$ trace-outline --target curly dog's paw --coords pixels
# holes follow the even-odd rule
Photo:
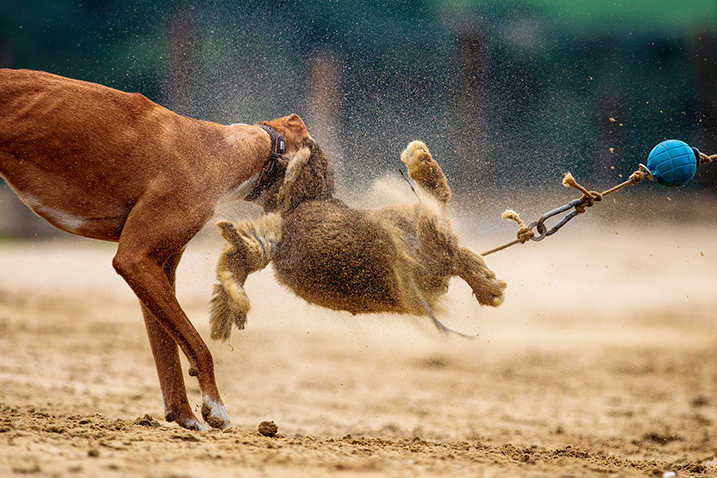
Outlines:
[[[504,301],[504,291],[507,286],[506,282],[496,278],[494,273],[488,270],[483,279],[478,286],[473,288],[474,293],[480,304],[495,307],[501,305]]]
[[[250,305],[243,288],[240,286],[234,286],[232,291],[228,291],[220,284],[215,284],[214,291],[210,304],[210,314],[211,336],[212,340],[227,340],[231,335],[233,325],[242,330],[246,327],[247,314],[250,309]]]
[[[501,305],[504,300],[504,291],[507,286],[506,282],[497,279],[495,275],[486,265],[481,256],[466,248],[460,247],[454,259],[454,273],[467,282],[472,289],[476,297],[480,304],[495,307]]]
[[[401,160],[407,167],[409,171],[409,174],[413,179],[414,173],[419,171],[427,165],[425,163],[432,161],[433,159],[426,145],[422,142],[417,140],[411,142],[401,154]]]

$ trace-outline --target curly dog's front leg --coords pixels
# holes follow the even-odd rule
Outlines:
[[[217,281],[210,304],[211,337],[215,340],[220,339],[225,340],[230,337],[233,325],[244,330],[250,303],[243,285],[250,273],[263,269],[270,263],[281,240],[281,217],[276,214],[269,214],[256,221],[236,224],[224,221],[217,222],[223,236],[228,242],[217,264]]]
[[[444,174],[440,166],[434,159],[425,144],[420,141],[412,141],[401,154],[401,159],[407,167],[409,175],[419,186],[422,189],[430,194],[445,207],[449,203],[451,196],[451,192]]]

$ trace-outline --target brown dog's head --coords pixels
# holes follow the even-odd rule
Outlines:
[[[257,124],[271,127],[280,135],[284,137],[286,145],[286,154],[291,154],[297,152],[302,145],[308,140],[313,141],[302,119],[297,114],[292,114],[287,116],[268,121],[257,122]]]
[[[287,163],[288,158],[296,154],[300,148],[313,140],[308,132],[302,119],[296,113],[269,121],[262,121],[255,124],[262,126],[267,126],[277,133],[271,132],[272,138],[272,158],[266,162],[257,182],[253,189],[244,199],[261,205],[267,212],[276,209],[276,196],[281,185]],[[280,143],[283,149],[277,148]]]

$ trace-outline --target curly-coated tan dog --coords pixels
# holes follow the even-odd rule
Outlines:
[[[289,162],[283,184],[276,187],[275,211],[255,221],[234,224],[224,221],[217,223],[228,243],[217,265],[218,280],[211,303],[212,339],[228,339],[233,325],[244,328],[250,305],[243,286],[248,275],[273,262],[277,279],[308,302],[336,310],[344,310],[352,313],[391,312],[430,316],[440,330],[449,331],[435,317],[431,307],[447,292],[450,278],[457,275],[468,282],[480,304],[495,306],[502,304],[506,283],[497,279],[479,255],[461,246],[448,218],[448,207],[451,195],[445,176],[425,145],[419,141],[411,142],[401,156],[412,179],[418,184],[421,194],[417,204],[393,205],[375,209],[353,209],[334,197],[334,180],[329,161],[322,149],[314,141],[308,141]]]

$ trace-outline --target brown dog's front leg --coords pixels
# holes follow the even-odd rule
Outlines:
[[[179,357],[178,348],[174,340],[147,308],[142,305],[142,310],[152,353],[154,358],[163,398],[165,413],[165,419],[169,422],[174,421],[184,428],[203,431],[205,430],[191,410],[188,400]]]
[[[188,402],[177,345],[171,336],[149,310],[140,302],[152,352],[154,358],[164,402],[165,416],[166,421],[174,421],[184,428],[196,430],[204,430],[204,428],[195,417]],[[176,269],[182,254],[181,252],[167,260],[164,269],[167,277],[174,290]]]
[[[460,277],[467,282],[472,289],[479,303],[495,307],[503,303],[504,299],[503,292],[507,285],[504,281],[496,279],[495,275],[487,266],[481,256],[464,247],[460,247],[454,257],[454,274]]]
[[[176,363],[171,352],[166,352],[166,335],[170,336],[186,355],[190,365],[190,375],[197,375],[203,398],[202,414],[205,420],[214,428],[228,428],[230,423],[215,381],[213,361],[210,351],[181,308],[161,267],[152,259],[146,256],[135,257],[131,254],[124,252],[120,242],[120,249],[114,260],[114,265],[119,274],[123,277],[166,333],[158,332],[152,323],[148,326],[149,337],[153,350],[160,351],[156,356],[159,360],[157,367],[161,375],[166,379],[165,384],[170,394],[178,392],[178,383],[172,379],[176,378]],[[196,422],[186,415],[186,411],[176,410],[184,422],[177,422],[182,426],[189,428],[196,428]],[[185,402],[187,393],[180,399],[173,397],[172,402]],[[163,371],[164,367],[169,367],[172,372]]]
[[[159,218],[148,211],[147,205],[140,205],[131,212],[120,237],[118,250],[113,262],[115,269],[125,280],[144,306],[166,332],[160,332],[150,320],[148,327],[149,338],[158,359],[157,366],[163,386],[169,395],[179,393],[179,384],[176,380],[178,366],[173,352],[167,350],[167,336],[171,337],[187,357],[190,365],[190,375],[197,375],[203,399],[202,414],[206,422],[214,428],[226,428],[231,425],[216,384],[213,361],[210,351],[182,309],[174,294],[173,279],[167,272],[167,263],[170,271],[175,267],[181,250],[203,224],[206,216],[199,211],[193,216],[185,211],[193,211],[188,207],[179,215],[165,215]],[[195,429],[196,420],[183,409],[169,411],[177,412],[183,421],[179,425]],[[171,404],[183,403],[186,399],[186,390],[181,398],[171,397]],[[173,210],[166,205],[159,205],[151,210]],[[163,371],[164,367],[169,367],[170,372]]]

